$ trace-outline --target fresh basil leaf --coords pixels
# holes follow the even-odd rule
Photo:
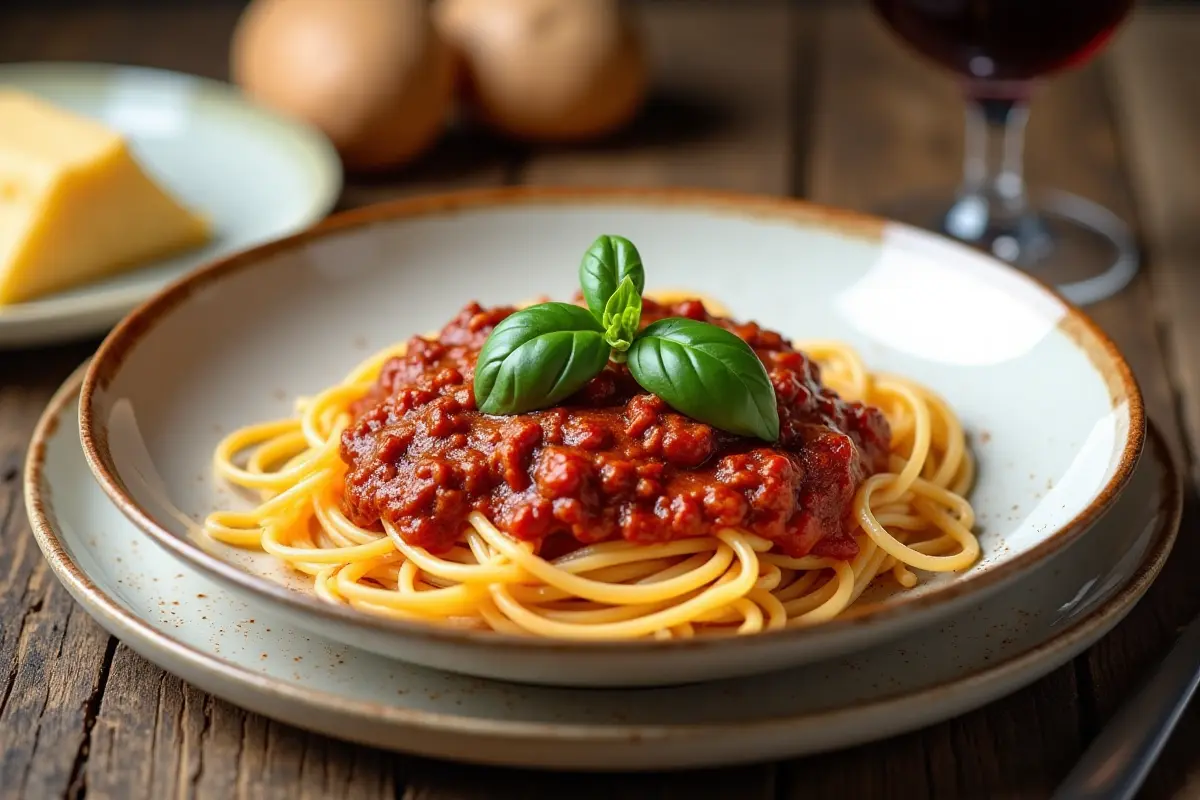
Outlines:
[[[554,405],[577,391],[603,369],[608,359],[610,348],[604,341],[604,332],[586,309],[566,303],[552,302],[531,306],[507,317],[495,327],[484,344],[476,364],[474,386],[477,407],[483,413],[501,415],[522,413]]]
[[[604,309],[601,323],[605,330],[605,341],[617,351],[622,353],[628,350],[639,328],[642,306],[642,300],[631,279],[627,277],[622,280],[617,290],[610,298]]]
[[[778,439],[780,426],[775,393],[764,366],[747,343],[726,329],[707,323],[681,318],[667,318],[649,325],[637,336],[627,354],[627,364],[635,380],[646,390],[658,396],[680,413],[732,433],[772,441]]]
[[[636,247],[626,238],[613,235],[600,235],[586,252],[580,265],[579,278],[583,294],[589,310],[598,321],[602,320],[606,305],[624,279],[630,278],[638,295],[644,290],[645,281],[644,270],[641,257]]]

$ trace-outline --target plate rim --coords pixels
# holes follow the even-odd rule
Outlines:
[[[1146,424],[1142,395],[1131,368],[1115,344],[1092,319],[1043,282],[991,258],[992,265],[1026,280],[1031,288],[1048,294],[1062,305],[1065,314],[1057,325],[1080,348],[1105,381],[1115,405],[1121,399],[1128,401],[1130,425],[1116,470],[1087,507],[1035,547],[1000,566],[915,597],[853,607],[835,619],[816,626],[768,631],[745,637],[702,639],[565,641],[435,626],[406,620],[377,617],[322,601],[314,595],[296,593],[237,567],[163,528],[127,493],[109,452],[106,423],[96,415],[95,398],[110,383],[137,342],[154,329],[155,324],[199,290],[275,256],[329,235],[384,222],[487,209],[498,210],[529,205],[604,204],[694,208],[816,225],[861,238],[880,240],[889,228],[898,228],[978,256],[978,252],[934,234],[866,214],[788,198],[703,189],[510,186],[456,191],[401,199],[335,214],[312,228],[215,261],[176,280],[130,313],[104,340],[85,372],[80,398],[80,431],[85,457],[96,480],[118,509],[151,539],[195,568],[263,599],[366,632],[404,636],[421,640],[549,652],[591,652],[654,653],[670,648],[691,651],[760,645],[764,642],[805,639],[892,620],[997,589],[1081,537],[1112,505],[1131,477],[1144,448]]]
[[[8,72],[59,73],[65,78],[89,76],[102,77],[118,72],[186,82],[200,87],[206,94],[248,109],[297,135],[318,159],[320,188],[300,218],[306,221],[285,235],[290,236],[319,222],[336,207],[345,181],[345,170],[331,141],[317,128],[253,102],[231,83],[213,78],[169,69],[104,61],[34,61],[0,63],[0,84]],[[0,308],[0,330],[47,322],[57,319],[106,314],[126,314],[179,279],[181,274],[154,283],[154,287],[135,286],[115,287],[76,297],[62,298],[56,294]],[[198,262],[185,270],[185,274],[201,269],[216,260],[223,260],[239,251],[232,251]],[[56,337],[48,336],[37,340],[53,341]],[[145,267],[153,266],[158,262],[148,262]]]
[[[345,717],[444,733],[496,737],[511,741],[534,738],[566,739],[574,743],[637,742],[651,738],[690,737],[725,732],[769,731],[806,721],[811,724],[884,709],[899,702],[915,703],[953,689],[960,692],[1031,669],[1065,651],[1073,654],[1077,645],[1089,646],[1123,619],[1159,576],[1177,541],[1183,509],[1183,479],[1164,436],[1152,422],[1147,426],[1152,452],[1163,471],[1155,535],[1132,575],[1102,603],[1062,630],[1015,656],[913,693],[897,692],[876,699],[814,712],[736,722],[596,725],[475,718],[342,698],[334,693],[298,686],[253,671],[162,632],[110,597],[75,563],[59,539],[52,519],[53,499],[40,488],[45,478],[46,448],[71,400],[78,397],[90,360],[79,367],[56,392],[37,423],[23,470],[24,499],[34,538],[55,575],[90,614],[98,614],[142,637],[142,643],[168,652],[202,672],[216,672],[222,679],[281,701],[295,701]]]

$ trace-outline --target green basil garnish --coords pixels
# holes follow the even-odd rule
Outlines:
[[[532,306],[510,315],[495,327],[481,350],[476,365],[474,391],[478,409],[484,413],[501,415],[522,413],[554,405],[577,391],[605,367],[611,348],[604,340],[604,331],[586,309],[566,303],[551,302]]]
[[[597,321],[601,321],[608,302],[625,278],[630,278],[639,297],[644,289],[645,279],[642,259],[636,247],[627,239],[621,236],[601,235],[594,241],[585,254],[579,268],[579,278],[583,294],[588,307]]]
[[[674,409],[686,415],[732,433],[773,441],[778,438],[780,425],[775,393],[763,364],[745,341],[724,328],[688,319],[668,318],[651,324],[637,337],[627,354],[628,368],[639,385],[661,398]]]
[[[640,294],[630,278],[626,276],[606,304],[602,317],[601,324],[605,331],[605,340],[618,354],[627,351],[640,327],[642,304]]]
[[[764,366],[748,343],[723,327],[690,319],[667,317],[640,330],[645,276],[641,258],[633,243],[621,236],[601,235],[590,246],[579,268],[580,283],[588,308],[562,303],[543,303],[512,314],[494,328],[480,352],[475,369],[474,392],[479,411],[497,415],[517,414],[552,406],[574,394],[605,368],[606,361],[626,362],[634,381],[682,414],[734,434],[774,441],[779,437],[780,423],[775,392]]]

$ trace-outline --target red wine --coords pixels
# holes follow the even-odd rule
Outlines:
[[[923,54],[967,78],[979,82],[1022,81],[1084,62],[1104,45],[1131,8],[1134,0],[871,0],[883,19],[905,40]]]

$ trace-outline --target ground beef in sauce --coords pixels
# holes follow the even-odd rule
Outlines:
[[[711,534],[723,526],[741,527],[770,540],[791,556],[815,554],[848,560],[858,552],[848,515],[859,482],[886,464],[890,432],[883,414],[873,407],[843,401],[820,384],[818,366],[776,332],[711,316],[694,300],[665,305],[645,300],[642,324],[673,316],[709,321],[731,330],[750,344],[767,368],[778,399],[782,435],[775,444],[725,433],[670,410],[660,399],[641,390],[623,366],[611,364],[560,408],[500,418],[476,412],[472,384],[475,359],[492,328],[516,309],[466,305],[434,340],[412,338],[406,355],[387,362],[374,389],[355,406],[356,419],[342,436],[341,455],[348,466],[343,497],[344,512],[358,525],[379,530],[381,517],[392,523],[409,542],[438,553],[450,547],[463,531],[467,514],[478,509],[514,538],[546,544],[547,550],[563,551],[568,537],[584,543],[622,538],[642,544]]]

